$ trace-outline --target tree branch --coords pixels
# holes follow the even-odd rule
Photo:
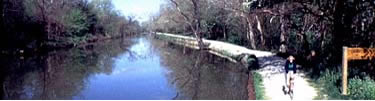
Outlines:
[[[187,25],[188,23],[189,25],[192,29],[193,30],[195,30],[191,22],[190,23],[190,18],[186,15],[188,14],[183,13],[180,8],[178,4],[175,0],[170,0],[176,7],[177,11],[183,16],[186,21]]]

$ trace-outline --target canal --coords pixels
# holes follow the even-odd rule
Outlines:
[[[193,50],[161,41],[148,37],[139,37],[109,40],[85,46],[69,49],[64,49],[29,55],[27,56],[4,56],[0,57],[0,69],[1,99],[86,99],[95,100],[99,99],[114,100],[120,99],[125,100],[174,99],[248,99],[247,87],[248,77],[246,73],[246,69],[242,68],[240,64],[235,64],[229,61],[208,53]]]

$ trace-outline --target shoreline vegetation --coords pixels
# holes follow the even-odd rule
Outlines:
[[[64,0],[60,1],[40,0],[2,0],[0,3],[0,12],[2,16],[0,16],[0,33],[3,33],[1,39],[0,45],[1,45],[0,49],[2,54],[16,51],[30,52],[47,49],[47,50],[52,49],[66,48],[73,47],[99,41],[130,36],[143,32],[144,30],[140,23],[136,20],[134,16],[126,16],[114,8],[111,0]]]

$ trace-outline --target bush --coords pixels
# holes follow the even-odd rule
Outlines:
[[[353,78],[349,78],[348,91],[348,95],[346,96],[341,95],[341,90],[342,84],[341,86],[342,80],[342,76],[341,71],[334,71],[326,70],[323,74],[317,81],[318,86],[321,87],[319,97],[323,97],[324,95],[324,99],[347,99],[360,100],[358,99],[365,100],[374,100],[375,98],[375,81],[373,80],[368,76],[364,76],[363,79],[357,76]]]
[[[375,81],[370,78],[371,77],[366,76],[364,79],[358,78],[360,77],[356,77],[354,78],[349,80],[349,86],[348,84],[349,94],[349,98],[355,100],[375,100]]]
[[[326,97],[329,97],[326,99],[342,99],[341,92],[340,93],[341,81],[341,72],[337,72],[328,70],[325,70],[327,71],[323,73],[322,77],[318,78],[317,83],[320,86],[317,86],[322,88],[320,92],[321,94],[318,95]]]
[[[87,20],[87,16],[79,9],[73,9],[71,12],[64,17],[65,23],[66,24],[64,24],[67,29],[66,31],[68,35],[75,36],[81,37],[87,34],[88,28],[89,26]]]
[[[242,44],[241,41],[241,37],[235,35],[231,35],[229,36],[228,37],[227,42],[234,44],[241,45]]]

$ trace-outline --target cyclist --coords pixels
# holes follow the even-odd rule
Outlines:
[[[286,85],[285,85],[288,89],[288,91],[289,94],[292,92],[293,84],[294,83],[290,84],[292,81],[293,83],[294,75],[296,72],[296,65],[294,60],[296,59],[291,55],[287,58],[287,60],[285,64],[285,81]],[[293,70],[293,72],[290,71]]]

